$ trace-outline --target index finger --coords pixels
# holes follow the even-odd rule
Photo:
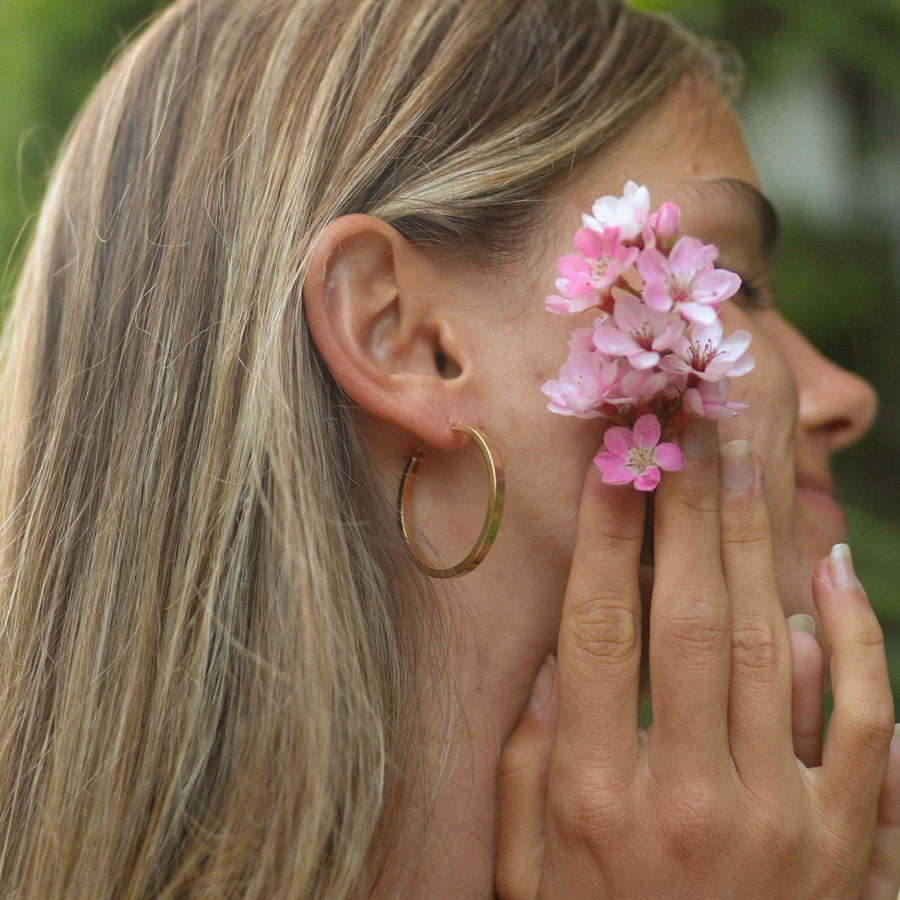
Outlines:
[[[598,472],[592,467],[586,479],[579,515],[577,538],[562,614],[558,650],[558,732],[556,761],[565,756],[576,766],[603,758],[605,771],[626,774],[637,765],[641,643],[641,598],[638,580],[646,505],[644,497],[629,486],[604,485]]]

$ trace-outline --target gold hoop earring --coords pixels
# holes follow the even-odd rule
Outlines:
[[[401,531],[417,567],[426,574],[434,578],[450,578],[470,572],[486,557],[497,535],[503,510],[505,488],[502,464],[498,453],[480,432],[458,421],[451,426],[452,430],[467,434],[477,446],[483,457],[488,474],[490,491],[487,514],[480,534],[475,544],[463,560],[449,568],[438,568],[424,560],[415,537],[407,527],[408,516],[407,508],[411,498],[424,442],[416,449],[407,462],[401,479],[398,494],[398,520]]]

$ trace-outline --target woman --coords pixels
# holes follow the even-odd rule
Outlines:
[[[666,476],[655,500],[655,571],[640,568],[645,506],[635,491],[603,485],[589,465],[603,427],[548,415],[539,387],[560,365],[568,324],[543,312],[543,301],[582,210],[632,177],[683,206],[686,229],[721,246],[724,261],[753,285],[765,278],[770,220],[735,122],[719,92],[728,82],[719,59],[673,25],[602,0],[380,0],[188,0],[165,12],[104,79],[72,132],[49,191],[6,332],[2,653],[0,657],[0,886],[5,897],[484,897],[535,897],[887,897],[900,883],[900,764],[879,630],[842,547],[812,570],[845,533],[829,490],[828,455],[864,432],[875,411],[871,388],[820,358],[780,317],[765,294],[728,303],[722,319],[752,331],[758,367],[738,391],[751,408],[719,429],[700,422],[682,436],[686,470]],[[465,578],[430,578],[419,567],[449,570],[476,540],[485,502],[483,456],[456,423],[488,436],[505,468],[505,511],[491,551]],[[785,615],[818,614],[817,632],[830,649],[836,711],[821,758],[822,651],[807,633],[787,634]],[[637,732],[642,618],[647,634],[654,726]],[[399,482],[411,547],[394,523]],[[415,490],[404,466],[421,456]]]

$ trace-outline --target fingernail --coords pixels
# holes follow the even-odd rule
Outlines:
[[[546,707],[552,692],[555,674],[555,655],[551,652],[544,661],[535,679],[529,701],[529,706],[533,712],[539,713]]]
[[[855,573],[850,548],[846,543],[838,543],[832,548],[829,560],[832,579],[838,588],[850,589],[859,587],[860,583]]]
[[[815,636],[815,620],[811,615],[803,613],[798,613],[787,618],[786,622],[788,629],[807,632],[811,635]]]
[[[894,729],[893,741],[900,739],[900,723],[896,723]]]
[[[716,452],[718,439],[717,434],[717,425],[713,420],[695,419],[688,423],[683,430],[680,443],[684,453],[695,459],[704,460],[713,458]]]
[[[744,440],[733,440],[723,445],[720,451],[720,477],[722,485],[728,489],[735,491],[743,491],[749,488],[754,482],[753,462],[749,443]]]

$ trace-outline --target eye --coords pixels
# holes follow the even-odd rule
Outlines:
[[[763,275],[751,275],[747,276],[741,275],[742,284],[734,300],[743,308],[749,310],[761,310],[773,308],[776,304],[768,278]]]

